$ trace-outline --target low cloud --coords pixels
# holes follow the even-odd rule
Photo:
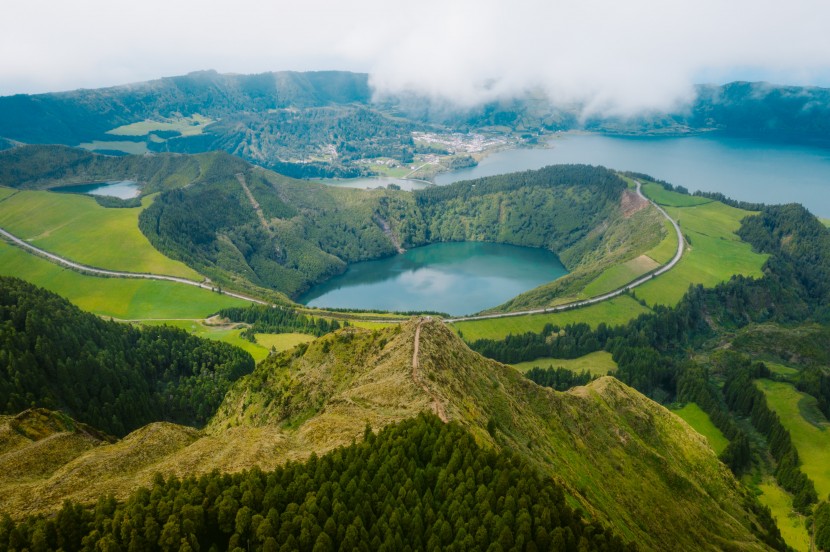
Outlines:
[[[152,1],[128,4],[99,0],[81,0],[69,3],[40,0],[9,0],[0,23],[0,94],[49,91],[120,84],[205,69],[244,73],[283,70],[343,69],[369,72],[378,94],[413,92],[450,104],[466,107],[528,93],[543,94],[556,103],[581,102],[589,113],[628,115],[647,110],[669,110],[691,99],[694,83],[747,79],[796,84],[830,85],[830,35],[825,28],[830,16],[830,5],[822,0],[794,0],[788,3],[759,0],[681,0],[670,2],[651,0],[426,0],[408,3],[381,0],[278,2],[198,0]]]

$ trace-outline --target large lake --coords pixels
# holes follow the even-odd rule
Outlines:
[[[613,169],[638,171],[689,189],[720,192],[735,199],[773,204],[777,203],[800,202],[818,216],[830,217],[830,150],[802,146],[775,144],[710,135],[676,138],[624,138],[593,135],[565,134],[550,141],[550,148],[505,150],[488,156],[475,167],[438,175],[434,183],[441,185],[462,180],[537,168],[552,164],[575,163],[603,165]]]
[[[317,286],[298,300],[306,305],[320,307],[374,309],[402,311],[435,311],[458,315],[474,313],[500,304],[523,292],[560,277],[567,273],[557,256],[546,250],[508,245],[473,242],[440,243],[412,249],[403,254],[380,260],[356,263],[350,266],[345,273]]]

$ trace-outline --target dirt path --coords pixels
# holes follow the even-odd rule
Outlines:
[[[431,391],[424,381],[421,379],[419,371],[419,348],[421,327],[424,321],[420,320],[417,325],[414,340],[414,346],[412,364],[412,378],[416,385],[420,386],[424,392],[432,398],[432,408],[434,412],[444,423],[449,422],[443,405],[440,401],[435,393]]]

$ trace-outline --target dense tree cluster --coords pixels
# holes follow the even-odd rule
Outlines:
[[[620,551],[637,549],[624,543],[611,530],[587,521],[567,504],[562,488],[513,454],[483,449],[457,424],[445,424],[432,414],[423,416],[384,429],[376,436],[367,429],[364,441],[300,463],[290,463],[267,474],[257,469],[235,474],[211,474],[183,479],[156,477],[152,489],[140,489],[121,504],[110,498],[102,498],[93,510],[68,502],[54,518],[32,517],[16,524],[6,517],[0,524],[0,548],[7,550],[116,550],[284,550],[288,551],[381,550],[506,550]]]
[[[543,386],[552,388],[558,391],[564,391],[573,387],[585,385],[596,378],[586,371],[578,373],[562,367],[554,368],[552,365],[546,368],[542,368],[535,366],[525,373],[525,377],[538,384]]]
[[[219,311],[218,315],[234,322],[246,323],[251,326],[244,331],[248,334],[259,333],[305,333],[317,336],[321,336],[342,327],[340,322],[336,319],[316,318],[302,314],[290,308],[255,305],[256,306],[229,308]],[[348,326],[348,321],[343,323]]]
[[[166,326],[141,328],[104,320],[82,311],[57,295],[15,278],[0,277],[0,410],[5,413],[16,413],[35,406],[64,410],[78,420],[116,435],[123,435],[150,422],[164,420],[200,426],[215,412],[232,382],[253,370],[254,362],[246,352],[226,344],[198,338],[178,329]]]

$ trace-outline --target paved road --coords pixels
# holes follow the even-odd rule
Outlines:
[[[679,225],[667,214],[665,210],[647,198],[642,194],[640,182],[635,181],[637,185],[636,192],[645,200],[650,202],[673,226],[678,236],[678,247],[674,258],[668,263],[654,272],[639,278],[618,289],[596,297],[551,307],[520,311],[443,319],[447,323],[465,321],[491,319],[525,315],[557,312],[598,303],[618,296],[666,272],[675,266],[682,256],[685,244]],[[178,277],[144,273],[133,273],[95,268],[72,261],[34,246],[1,228],[0,235],[12,243],[60,265],[81,272],[97,276],[146,279],[169,281],[185,284],[212,291],[219,291],[208,282],[198,282]],[[223,290],[222,293],[228,296],[264,305],[270,305],[270,303],[238,293]]]
[[[146,279],[168,281],[189,285],[212,291],[219,291],[209,282],[198,282],[178,277],[144,273],[135,273],[118,271],[96,268],[78,263],[36,247],[1,228],[0,235],[12,243],[50,261],[76,271],[97,276],[124,278]],[[222,290],[221,293],[228,296],[264,305],[270,305],[270,303],[238,293]]]
[[[558,312],[601,302],[619,296],[632,289],[668,271],[678,263],[684,253],[685,245],[682,233],[677,222],[668,215],[665,210],[642,194],[640,181],[635,181],[637,185],[636,190],[639,196],[653,205],[673,226],[676,232],[678,240],[678,246],[675,256],[671,261],[654,272],[641,277],[616,290],[591,298],[551,307],[512,312],[481,315],[444,319],[444,322],[449,323],[463,321],[482,320],[526,315]]]

